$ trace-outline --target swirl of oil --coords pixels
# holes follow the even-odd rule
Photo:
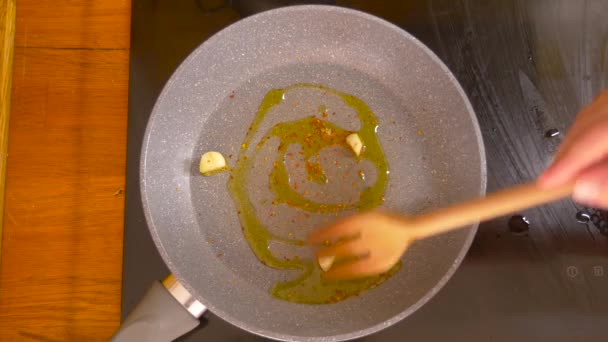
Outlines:
[[[330,213],[345,210],[362,210],[374,208],[382,203],[388,179],[388,166],[376,135],[377,121],[374,114],[364,102],[353,96],[320,85],[310,84],[297,84],[284,89],[275,89],[268,92],[259,108],[255,117],[241,146],[241,151],[228,182],[228,188],[237,208],[244,235],[256,257],[267,266],[279,269],[296,269],[302,271],[301,275],[292,281],[275,284],[271,292],[277,298],[300,303],[318,304],[336,302],[360,293],[365,290],[378,285],[397,271],[400,265],[383,275],[352,281],[326,282],[321,278],[321,271],[316,262],[309,260],[278,258],[268,248],[270,241],[275,240],[294,245],[302,245],[303,241],[284,238],[271,233],[260,220],[252,203],[245,189],[257,153],[272,137],[280,140],[273,169],[269,175],[270,188],[276,195],[275,203],[285,203],[291,207],[314,213]],[[281,122],[273,126],[258,142],[249,157],[246,153],[256,132],[270,110],[281,102],[287,92],[297,88],[313,88],[336,95],[348,106],[354,109],[361,123],[361,128],[357,132],[366,146],[363,152],[358,158],[369,160],[376,168],[378,177],[375,183],[361,192],[358,201],[353,204],[341,204],[321,203],[308,199],[290,186],[288,173],[285,164],[286,154],[290,145],[298,144],[302,147],[308,180],[322,184],[328,181],[321,165],[311,159],[323,149],[332,146],[339,146],[349,149],[345,138],[352,133],[330,122],[313,116],[290,122]]]

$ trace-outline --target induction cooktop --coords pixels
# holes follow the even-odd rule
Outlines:
[[[179,63],[196,47],[211,35],[241,18],[276,7],[307,3],[328,4],[358,9],[386,19],[411,33],[432,49],[454,73],[472,102],[482,129],[488,163],[488,191],[532,180],[547,166],[579,108],[592,100],[599,90],[608,86],[608,1],[501,1],[434,0],[396,1],[179,0],[132,0],[131,59],[128,128],[128,148],[122,314],[124,318],[153,281],[163,279],[169,272],[159,256],[148,232],[142,209],[139,188],[139,155],[146,123],[158,94]],[[608,341],[608,213],[565,200],[551,205],[483,223],[465,260],[447,285],[421,309],[394,326],[358,341]],[[265,341],[228,323],[208,312],[201,325],[179,341]]]

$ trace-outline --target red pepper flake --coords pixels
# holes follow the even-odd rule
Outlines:
[[[297,189],[298,187],[297,182],[294,182],[294,189]]]
[[[228,157],[230,158],[228,159],[232,158],[233,155],[231,154],[230,153]]]
[[[300,165],[300,163],[296,163],[295,166],[297,169]]]
[[[219,253],[218,252],[217,257],[222,257],[225,255],[223,253]]]
[[[322,115],[323,118],[327,118],[328,116],[328,115],[325,111]]]

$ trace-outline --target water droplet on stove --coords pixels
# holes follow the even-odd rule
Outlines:
[[[586,224],[590,222],[591,220],[591,215],[585,212],[580,211],[576,213],[576,219],[579,223],[584,224]]]
[[[528,60],[531,61],[533,60],[533,56],[531,55],[532,54],[528,55]]]
[[[515,215],[510,218],[508,222],[508,226],[510,231],[516,233],[521,233],[527,231],[529,228],[530,222],[525,216],[519,215]]]
[[[561,132],[557,129],[553,128],[546,131],[545,136],[546,138],[550,138],[558,136],[560,133]]]

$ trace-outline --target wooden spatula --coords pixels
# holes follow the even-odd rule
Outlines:
[[[422,215],[408,217],[377,211],[358,214],[344,219],[328,227],[315,231],[308,236],[309,243],[326,246],[317,251],[317,257],[322,268],[326,270],[325,277],[329,279],[350,279],[376,275],[387,271],[396,264],[402,255],[414,241],[453,230],[479,222],[520,211],[532,207],[558,200],[571,195],[575,184],[569,184],[546,190],[532,183],[514,187],[480,198],[456,204]]]

